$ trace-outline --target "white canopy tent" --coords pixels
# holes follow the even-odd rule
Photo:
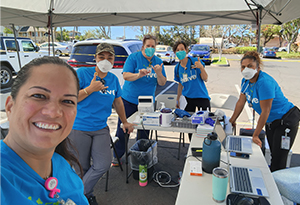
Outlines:
[[[187,25],[220,25],[243,24],[257,24],[256,11],[262,10],[261,20],[263,24],[281,24],[294,19],[300,17],[300,4],[299,0],[219,0],[203,1],[199,0],[179,1],[155,0],[150,1],[146,0],[116,0],[112,1],[78,0],[1,0],[1,25],[7,25],[12,24],[17,25],[46,26],[50,24],[50,15],[52,19],[51,25],[56,27],[71,26],[148,26]]]
[[[1,25],[17,25],[46,26],[52,29],[53,26],[57,27],[70,26],[159,26],[182,25],[221,25],[244,24],[256,24],[258,29],[258,33],[260,33],[260,24],[281,24],[294,19],[300,17],[300,5],[299,0],[213,0],[209,1],[193,0],[185,1],[149,0],[117,0],[111,1],[97,0],[1,0]],[[259,41],[260,35],[258,35],[258,50],[259,48]]]

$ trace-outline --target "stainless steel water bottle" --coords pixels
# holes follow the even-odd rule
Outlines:
[[[218,137],[216,133],[212,132],[211,134],[210,132],[204,140],[203,143],[202,163],[202,170],[207,173],[212,173],[212,171],[215,167],[219,167],[220,162],[221,144],[219,140],[217,140]]]

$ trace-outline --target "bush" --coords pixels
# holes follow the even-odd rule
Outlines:
[[[234,48],[236,49],[236,54],[243,54],[249,51],[255,51],[258,49],[255,47],[238,47]]]
[[[248,51],[255,51],[257,50],[256,47],[232,47],[234,48],[224,49],[222,50],[222,54],[243,54],[247,52]],[[212,48],[212,53],[217,54],[218,54],[218,49],[216,48]]]

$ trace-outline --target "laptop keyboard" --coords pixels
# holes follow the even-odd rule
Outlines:
[[[239,191],[252,193],[252,188],[249,175],[247,168],[239,167],[232,167],[233,171],[235,187],[236,191]]]
[[[230,140],[229,149],[232,150],[242,151],[242,147],[241,142],[242,144],[242,140],[241,138],[237,138],[231,137]]]

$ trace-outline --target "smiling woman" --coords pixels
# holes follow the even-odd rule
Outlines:
[[[1,204],[6,204],[53,203],[62,202],[52,195],[59,193],[60,199],[72,201],[78,204],[88,204],[83,192],[83,185],[81,180],[72,168],[70,164],[75,163],[79,164],[77,159],[68,150],[69,142],[67,137],[71,130],[77,111],[77,101],[79,89],[78,80],[76,73],[67,63],[60,59],[55,57],[44,57],[33,60],[21,69],[13,84],[11,95],[7,98],[5,107],[10,126],[9,131],[5,139],[1,143]],[[57,182],[55,190],[49,191],[47,181],[48,178]]]

